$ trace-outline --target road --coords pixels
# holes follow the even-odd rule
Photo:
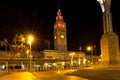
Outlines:
[[[89,79],[85,79],[80,77],[65,75],[65,73],[69,72],[69,73],[74,72],[74,70],[70,70],[68,71],[62,71],[50,72],[52,71],[46,72],[13,72],[7,75],[2,76],[1,75],[0,80],[87,80]]]

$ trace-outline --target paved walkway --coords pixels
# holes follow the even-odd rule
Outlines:
[[[2,76],[8,74],[8,72],[4,70],[0,70],[0,76]]]
[[[83,69],[70,73],[65,74],[71,76],[76,76],[88,79],[89,80],[120,80],[120,70],[118,69],[119,70],[115,69],[117,70],[109,69]]]
[[[11,74],[2,76],[1,75],[0,80],[87,80],[89,79],[80,78],[82,77],[72,76],[67,75],[63,74],[67,71],[63,72],[65,71],[59,71],[53,72],[55,71],[51,72],[53,71],[50,72],[50,71],[46,72],[12,72]]]
[[[52,71],[40,72],[33,72],[33,75],[39,79],[36,79],[34,80],[40,80],[40,79],[43,80],[49,80],[47,79],[52,80],[53,80],[53,78],[56,80],[62,80],[60,79],[65,80],[72,80],[70,79],[75,80],[120,80],[120,69],[91,69],[85,68],[87,69],[73,70],[67,70],[63,71],[65,70],[59,72],[59,70],[56,74],[56,71]],[[15,77],[16,76],[16,73],[20,74],[22,73],[23,75],[24,73],[27,74],[24,72],[14,72],[11,74],[13,75],[6,75],[4,74],[9,74],[5,71],[0,71],[0,80],[2,79],[3,80],[7,79],[5,78],[10,78],[10,77],[12,78],[10,80],[14,79],[12,77]],[[15,73],[14,75],[13,73],[14,73]],[[50,79],[48,78],[52,78]]]

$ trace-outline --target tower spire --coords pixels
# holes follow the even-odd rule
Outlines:
[[[62,15],[60,7],[60,2],[58,5],[58,9],[56,19],[56,21],[63,20],[63,15],[62,17],[61,13]]]

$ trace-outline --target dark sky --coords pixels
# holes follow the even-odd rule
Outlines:
[[[71,51],[79,51],[79,46],[82,46],[83,50],[87,48],[85,47],[88,45],[96,45],[97,50],[99,51],[100,49],[100,40],[102,33],[103,35],[102,18],[102,14],[101,9],[98,2],[95,0],[4,0],[0,1],[0,36],[1,40],[5,37],[9,39],[12,39],[16,33],[23,33],[27,31],[28,32],[35,32],[35,35],[37,32],[37,37],[40,39],[45,39],[50,40],[51,45],[51,49],[55,49],[53,47],[53,26],[55,22],[55,19],[58,7],[58,4],[60,4],[60,7],[62,12],[63,18],[67,25],[67,34],[68,50]],[[113,31],[117,33],[119,36],[120,38],[120,16],[119,7],[120,7],[118,0],[112,0],[111,3],[111,9],[113,20]],[[41,42],[41,44],[40,47],[42,44]]]

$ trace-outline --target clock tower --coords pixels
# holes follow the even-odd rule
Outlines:
[[[63,16],[61,15],[61,11],[62,10],[58,9],[56,19],[56,21],[54,25],[54,49],[59,51],[63,51],[66,52],[67,50],[67,42],[66,29],[66,24],[63,19]]]

